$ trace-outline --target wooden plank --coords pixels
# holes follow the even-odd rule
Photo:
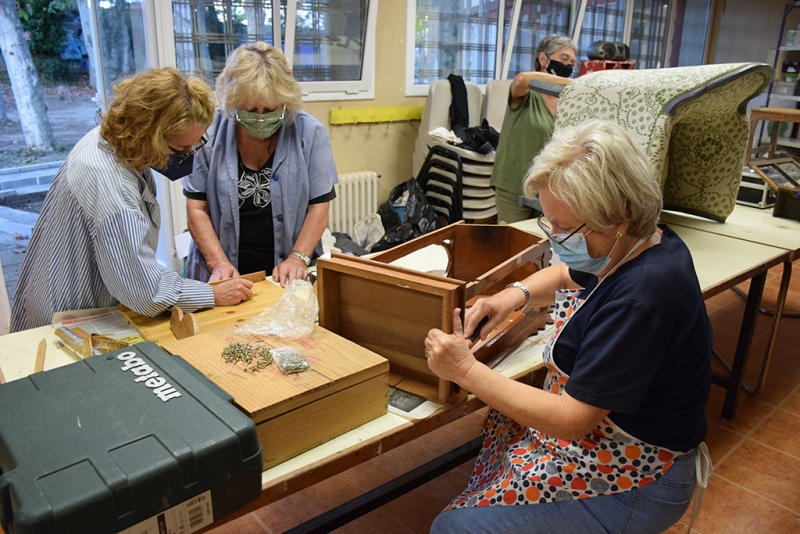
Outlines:
[[[258,271],[258,272],[241,275],[236,277],[219,280],[213,282],[209,282],[209,285],[214,286],[228,281],[234,279],[243,279],[251,281],[255,283],[267,280],[266,279],[266,271]]]
[[[35,363],[33,372],[36,373],[43,371],[44,367],[46,348],[47,343],[46,339],[43,339],[39,342],[37,350]]]
[[[192,312],[197,323],[201,334],[212,330],[240,324],[279,301],[283,294],[283,289],[277,284],[266,280],[254,283],[253,288],[253,295],[250,299],[235,306],[216,307]],[[124,314],[137,329],[144,339],[162,344],[177,340],[170,327],[171,314],[165,313],[153,318],[141,315],[121,305],[117,305]]]

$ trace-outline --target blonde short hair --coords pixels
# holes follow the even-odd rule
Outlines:
[[[216,82],[216,92],[220,107],[227,117],[233,118],[236,108],[248,109],[258,100],[266,100],[271,103],[286,106],[286,122],[291,124],[301,107],[301,93],[299,85],[293,77],[290,63],[280,50],[263,42],[256,42],[241,45],[228,57],[225,67]]]
[[[133,168],[149,167],[162,168],[166,166],[169,157],[173,152],[166,141],[181,134],[196,123],[207,128],[212,120],[215,107],[214,94],[206,82],[199,78],[185,78],[177,69],[171,68],[151,69],[126,79],[113,87],[116,95],[107,112],[101,118],[100,133],[103,138],[114,150],[116,158],[122,163]]]
[[[567,204],[575,215],[585,222],[589,228],[601,231],[629,221],[628,233],[639,238],[655,233],[663,203],[662,192],[653,170],[641,148],[632,141],[625,131],[615,123],[599,120],[591,120],[576,126],[566,127],[556,131],[549,142],[536,157],[526,176],[524,186],[525,194],[530,197],[537,196],[540,189],[548,188],[554,196]]]

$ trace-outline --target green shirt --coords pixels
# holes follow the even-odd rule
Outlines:
[[[496,154],[490,186],[523,196],[523,181],[528,169],[534,158],[549,140],[554,129],[554,116],[547,107],[541,94],[536,91],[529,91],[517,108],[513,109],[509,105],[506,110]]]

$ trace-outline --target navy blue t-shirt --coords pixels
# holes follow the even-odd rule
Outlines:
[[[690,254],[682,240],[666,225],[659,225],[663,232],[661,243],[650,248],[621,267],[604,281],[571,319],[556,342],[554,356],[556,365],[569,376],[565,390],[573,397],[591,405],[610,410],[610,419],[631,435],[648,443],[678,451],[689,451],[704,439],[707,429],[705,410],[710,388],[710,354],[712,341],[711,326]],[[569,269],[570,277],[584,288],[584,297],[597,286],[597,276]]]

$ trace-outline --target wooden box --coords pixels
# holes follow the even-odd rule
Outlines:
[[[296,339],[234,334],[234,325],[223,328],[163,344],[164,350],[182,357],[233,397],[237,406],[255,422],[259,441],[263,450],[265,470],[387,413],[389,364],[384,358],[320,327],[316,327],[311,335]],[[254,346],[276,347],[288,345],[300,348],[312,368],[300,373],[283,375],[275,363],[253,374],[223,361],[222,350],[231,343],[244,341]]]
[[[433,394],[423,394],[440,402],[450,402],[458,391],[448,382],[439,379],[428,367],[424,352],[424,341],[430,328],[439,328],[448,333],[453,331],[452,311],[456,308],[463,310],[479,296],[488,296],[501,290],[509,283],[523,279],[537,270],[549,265],[551,254],[549,243],[537,236],[508,226],[474,225],[456,223],[366,259],[340,255],[317,261],[317,289],[320,308],[319,325],[385,357],[390,361],[392,372],[432,385]],[[534,309],[524,313],[516,312],[487,339],[473,347],[478,360],[491,363],[511,352],[520,342],[543,326],[548,317],[544,310]],[[407,269],[389,263],[431,245],[441,245],[447,252],[448,262],[443,274],[435,274]]]

